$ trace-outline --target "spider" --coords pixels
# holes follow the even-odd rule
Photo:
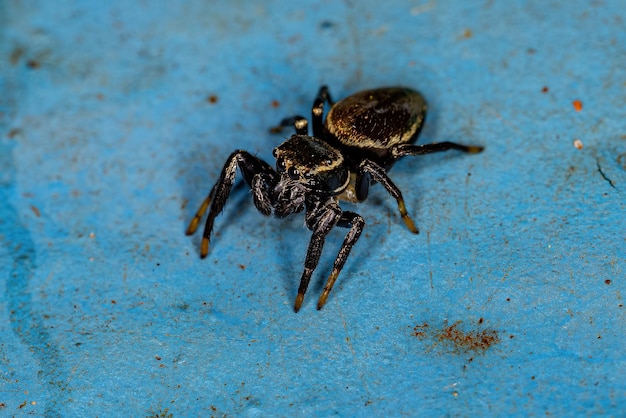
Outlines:
[[[312,232],[305,259],[303,271],[294,305],[295,313],[301,308],[312,274],[316,268],[327,236],[334,227],[348,228],[348,230],[317,304],[318,311],[323,307],[354,245],[360,237],[365,225],[364,219],[357,213],[341,210],[338,201],[362,202],[367,198],[370,185],[378,183],[396,200],[400,216],[409,230],[417,235],[418,229],[407,212],[402,193],[387,174],[397,160],[405,156],[421,155],[453,149],[472,154],[481,152],[484,147],[447,142],[414,145],[423,125],[427,108],[425,100],[421,94],[409,88],[393,87],[365,90],[334,103],[326,86],[321,86],[313,104],[311,117],[313,136],[308,136],[308,120],[300,115],[283,119],[274,132],[293,124],[296,133],[272,151],[276,161],[275,167],[244,150],[236,150],[227,159],[219,178],[189,224],[186,233],[191,236],[195,231],[208,208],[200,252],[202,258],[207,256],[215,218],[223,209],[235,180],[237,167],[251,190],[254,204],[260,213],[281,218],[304,211],[306,227]],[[326,103],[330,108],[324,120],[323,115]]]

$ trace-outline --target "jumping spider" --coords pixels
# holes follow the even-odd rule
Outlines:
[[[337,201],[361,202],[367,198],[370,185],[379,182],[397,202],[399,213],[409,230],[417,235],[418,231],[407,211],[401,192],[386,174],[397,160],[405,156],[425,154],[453,149],[469,153],[480,153],[484,148],[480,146],[468,146],[450,142],[415,145],[426,115],[427,105],[421,94],[408,88],[396,87],[374,89],[359,92],[334,104],[327,87],[323,86],[319,91],[312,107],[312,124],[313,136],[308,136],[308,120],[300,115],[284,119],[278,128],[293,125],[296,133],[272,151],[276,161],[276,169],[264,161],[243,150],[236,150],[228,158],[217,181],[188,226],[187,235],[195,232],[206,210],[210,207],[204,230],[201,246],[201,258],[208,254],[210,238],[216,216],[222,211],[232,188],[238,167],[251,190],[254,203],[258,211],[267,216],[272,213],[280,219],[305,210],[305,223],[312,233],[294,306],[296,312],[300,309],[312,274],[318,263],[327,234],[336,226],[349,229],[318,302],[317,309],[322,308],[353,246],[359,238],[365,225],[363,218],[356,213],[342,210]],[[326,102],[331,107],[324,121],[323,114]]]

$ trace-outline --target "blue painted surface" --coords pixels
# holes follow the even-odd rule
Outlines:
[[[392,1],[376,7],[374,2],[291,2],[274,0],[255,5],[244,2],[0,2],[0,415],[119,416],[171,413],[175,416],[366,415],[622,415],[626,408],[625,235],[626,147],[626,15],[623,1],[510,2]],[[267,129],[288,114],[307,114],[316,89],[325,82],[337,99],[364,88],[401,84],[419,89],[429,101],[429,116],[420,142],[451,140],[486,145],[485,153],[471,156],[452,153],[403,160],[391,172],[422,232],[416,237],[404,229],[391,199],[377,186],[366,204],[343,207],[362,213],[368,225],[322,312],[314,305],[345,231],[332,233],[300,314],[291,310],[309,236],[300,217],[284,221],[264,218],[255,211],[245,188],[237,189],[219,222],[209,258],[198,259],[199,237],[187,238],[183,231],[232,149],[243,148],[267,159],[282,137],[269,134]]]

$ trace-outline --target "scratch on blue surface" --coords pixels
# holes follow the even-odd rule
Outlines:
[[[604,171],[600,162],[600,158],[596,156],[596,162],[597,170],[601,176],[612,188],[616,189],[616,187],[614,181],[610,179]]]

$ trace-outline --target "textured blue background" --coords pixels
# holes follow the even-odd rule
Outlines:
[[[531,415],[623,414],[626,409],[626,322],[624,306],[626,267],[626,5],[624,1],[389,1],[385,2],[275,1],[104,2],[68,1],[0,1],[0,414],[64,416],[221,415],[432,415]],[[420,142],[451,140],[486,145],[484,154],[468,156],[453,152],[403,160],[391,173],[423,233],[412,236],[398,218],[394,203],[379,186],[365,204],[344,207],[362,213],[368,225],[322,312],[314,306],[345,231],[333,231],[300,314],[291,310],[309,237],[301,216],[282,221],[257,214],[244,187],[237,190],[219,220],[210,257],[199,260],[199,237],[187,238],[183,231],[231,151],[241,147],[267,159],[283,137],[269,134],[267,129],[288,114],[307,114],[318,86],[325,83],[337,99],[364,88],[401,84],[422,90],[431,109]],[[489,348],[470,344],[483,335]]]

